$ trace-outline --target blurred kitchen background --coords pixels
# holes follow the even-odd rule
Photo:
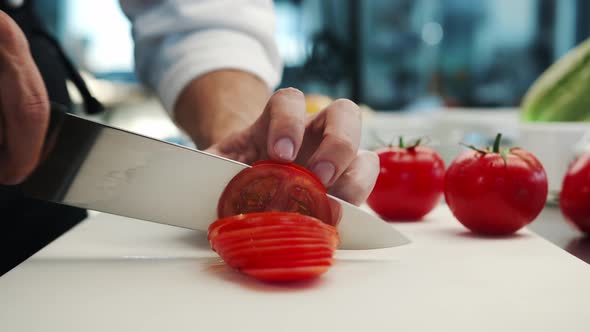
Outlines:
[[[347,97],[378,110],[402,110],[438,106],[481,107],[502,107],[518,105],[523,94],[537,76],[554,61],[590,34],[590,2],[584,0],[305,0],[274,0],[278,19],[277,40],[286,65],[282,86],[296,86],[308,93],[319,93],[335,97]],[[58,0],[54,1],[37,1],[41,13],[77,64],[98,78],[134,84],[132,46],[128,21],[122,14],[117,0]]]
[[[551,64],[590,35],[590,1],[584,0],[281,0],[274,0],[278,24],[276,35],[285,66],[282,86],[295,86],[307,93],[349,98],[364,106],[365,118],[363,146],[369,149],[399,136],[427,136],[448,163],[462,147],[456,143],[487,144],[499,129],[504,133],[508,143],[518,141],[523,130],[519,123],[518,108],[524,94],[537,77]],[[100,119],[117,126],[158,138],[189,145],[189,141],[177,130],[154,98],[137,84],[133,71],[133,50],[129,23],[122,13],[117,0],[55,0],[37,2],[41,15],[89,80],[90,90],[110,108]],[[561,169],[572,158],[562,155]],[[578,130],[577,138],[588,125],[584,123]],[[532,152],[544,150],[541,146],[531,147]],[[568,141],[556,143],[576,145]],[[540,137],[548,137],[541,130]]]

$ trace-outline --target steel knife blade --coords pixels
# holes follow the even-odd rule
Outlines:
[[[40,164],[35,171],[19,188],[24,194],[31,197],[67,205],[207,232],[208,225],[216,220],[218,199],[229,181],[248,165],[205,152],[158,140],[109,126],[57,110],[52,109],[51,122]],[[329,197],[341,207],[342,216],[338,228],[341,239],[341,249],[373,249],[397,246],[409,243],[408,239],[389,224],[353,205],[334,197]]]

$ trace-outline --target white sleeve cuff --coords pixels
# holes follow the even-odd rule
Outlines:
[[[170,40],[163,42],[156,57],[156,66],[151,68],[140,68],[140,73],[150,86],[155,89],[162,102],[165,109],[172,113],[177,99],[184,88],[193,80],[209,72],[224,69],[232,69],[248,72],[260,78],[271,90],[278,85],[281,79],[281,72],[282,64],[268,54],[266,50],[258,40],[244,33],[228,30],[208,30],[187,34],[181,37],[175,36]]]

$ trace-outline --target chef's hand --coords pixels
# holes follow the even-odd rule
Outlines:
[[[11,185],[22,182],[33,170],[38,162],[49,120],[49,102],[42,78],[31,56],[28,44],[23,33],[13,20],[0,10],[0,184]]]
[[[375,153],[359,150],[361,127],[361,114],[358,106],[349,100],[343,99],[337,100],[320,112],[313,116],[306,116],[306,107],[303,93],[293,88],[279,90],[269,99],[261,116],[250,126],[223,139],[210,147],[207,151],[249,164],[258,160],[271,159],[284,162],[295,162],[308,168],[325,184],[330,193],[354,204],[361,204],[371,192],[379,172],[379,160]]]

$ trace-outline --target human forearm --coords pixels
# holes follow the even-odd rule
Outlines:
[[[232,70],[219,70],[204,75],[192,81],[181,93],[174,108],[174,118],[177,123],[193,140],[199,149],[205,149],[228,135],[243,129],[252,124],[261,114],[270,95],[270,90],[265,83],[253,75],[242,71]]]

